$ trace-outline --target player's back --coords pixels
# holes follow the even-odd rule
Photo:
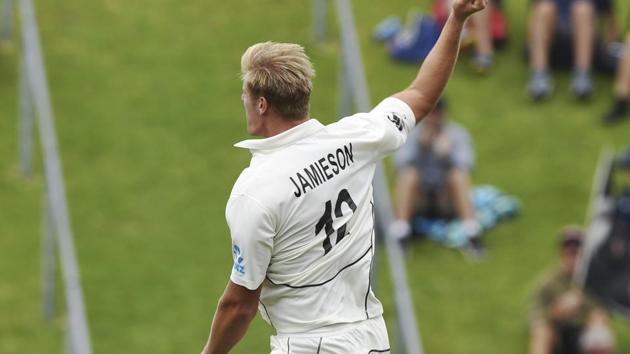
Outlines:
[[[243,172],[236,184],[228,203],[227,215],[234,241],[235,263],[232,280],[253,289],[263,276],[265,280],[260,300],[262,316],[281,333],[313,333],[328,332],[338,327],[382,315],[382,307],[372,292],[370,275],[374,250],[374,233],[372,180],[376,164],[383,155],[401,144],[406,134],[399,114],[389,115],[382,109],[379,114],[365,113],[346,118],[337,123],[325,126],[315,120],[310,120],[271,138],[243,142],[237,145],[252,150],[253,156],[250,167]],[[394,106],[392,113],[404,110],[405,120],[410,121],[411,112]],[[235,233],[244,237],[234,237]]]

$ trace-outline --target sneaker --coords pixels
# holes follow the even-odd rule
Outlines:
[[[395,220],[390,226],[388,230],[389,237],[399,242],[402,242],[410,238],[412,233],[411,225],[407,221],[403,220]]]
[[[479,74],[487,74],[491,70],[494,65],[494,61],[492,55],[484,54],[475,54],[471,60],[470,60],[469,64],[474,71]]]
[[[604,124],[610,124],[615,123],[625,118],[628,112],[628,99],[618,99],[613,105],[609,111],[604,115],[603,120]]]
[[[551,96],[553,89],[552,79],[547,71],[536,71],[532,73],[528,86],[528,90],[531,97],[536,101],[540,101],[548,98]]]
[[[589,99],[592,93],[593,89],[593,85],[590,73],[584,70],[578,70],[573,74],[573,79],[571,85],[571,90],[576,97],[580,100],[585,100]]]

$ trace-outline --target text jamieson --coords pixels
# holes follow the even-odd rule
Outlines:
[[[336,149],[335,153],[329,153],[301,170],[295,173],[295,179],[293,176],[289,177],[290,180],[295,187],[294,196],[299,197],[307,193],[309,188],[312,190],[321,184],[331,179],[350,166],[354,161],[352,143],[348,144]]]

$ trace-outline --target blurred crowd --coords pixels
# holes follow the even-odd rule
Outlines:
[[[626,117],[628,113],[628,100],[630,93],[630,32],[624,38],[616,17],[614,0],[531,0],[529,7],[528,37],[525,50],[530,72],[527,88],[529,94],[534,101],[549,99],[554,91],[553,69],[572,69],[572,79],[569,89],[578,100],[588,100],[594,93],[593,72],[613,72],[615,76],[614,99],[609,110],[602,115],[603,123],[614,123]],[[491,69],[494,63],[494,55],[491,12],[502,6],[499,0],[491,1],[490,7],[484,11],[475,15],[471,22],[475,39],[475,46],[472,64],[479,72],[486,73]]]
[[[553,71],[561,69],[573,71],[569,89],[578,100],[587,101],[595,92],[594,73],[606,73],[615,75],[614,98],[609,110],[602,112],[603,123],[615,123],[628,116],[628,99],[630,95],[630,33],[624,34],[618,20],[619,16],[614,0],[526,0],[528,7],[527,38],[524,44],[524,56],[528,64],[530,72],[526,86],[529,96],[537,102],[551,98],[555,89]],[[424,59],[439,36],[440,30],[448,16],[449,0],[435,0],[429,17],[412,10],[404,26],[398,17],[392,15],[375,28],[374,39],[388,42],[388,51],[394,59],[406,61],[420,61]],[[473,48],[469,64],[479,74],[490,74],[495,64],[495,51],[502,48],[509,39],[509,19],[501,0],[489,0],[489,7],[471,17],[462,45]]]
[[[528,36],[523,50],[530,69],[529,81],[526,86],[531,99],[536,102],[551,98],[554,88],[552,69],[572,69],[572,77],[569,89],[579,101],[587,101],[595,92],[593,80],[594,72],[615,73],[615,83],[612,103],[607,112],[601,112],[604,123],[615,123],[627,117],[630,92],[630,32],[624,42],[615,11],[614,0],[530,0],[529,6]],[[479,219],[474,200],[469,196],[474,195],[470,173],[474,164],[474,150],[471,137],[464,127],[447,118],[443,99],[435,110],[413,134],[405,146],[396,155],[397,176],[396,211],[397,220],[390,233],[403,241],[419,231],[414,225],[418,215],[434,219],[457,220],[457,225],[449,225],[450,229],[463,236],[468,242],[456,242],[477,256],[483,255],[484,250],[480,235],[484,225]],[[390,17],[377,26],[374,35],[377,40],[388,41],[388,49],[393,58],[410,61],[422,60],[440,33],[432,28],[442,26],[448,14],[449,0],[435,0],[430,18],[412,13],[404,29],[397,17]],[[508,41],[508,19],[501,0],[490,0],[488,7],[471,18],[463,44],[473,49],[469,64],[479,74],[490,74],[495,64],[495,50]],[[431,225],[427,229],[437,229]]]
[[[595,93],[594,74],[607,73],[615,76],[610,108],[601,114],[602,123],[609,124],[619,122],[628,116],[628,100],[630,96],[630,32],[624,35],[617,20],[614,0],[529,0],[529,19],[524,54],[530,73],[526,86],[529,97],[535,102],[551,99],[554,91],[553,70],[571,70],[569,90],[578,101],[587,102]],[[471,174],[474,164],[473,140],[465,127],[448,119],[446,101],[442,99],[431,114],[411,134],[407,142],[395,155],[397,176],[395,199],[395,221],[389,233],[403,242],[410,240],[414,235],[434,233],[434,223],[424,228],[416,226],[426,220],[453,220],[449,228],[461,235],[458,247],[479,261],[486,251],[481,237],[485,226],[477,206]],[[609,323],[609,315],[596,299],[587,294],[576,279],[576,265],[583,245],[584,233],[579,226],[566,226],[560,233],[558,242],[559,266],[547,274],[534,295],[530,318],[530,354],[615,354],[615,337]],[[491,76],[495,61],[495,53],[507,40],[507,17],[500,0],[490,0],[490,7],[471,18],[464,44],[473,50],[468,64],[477,73]],[[398,60],[421,60],[428,51],[424,43],[436,39],[425,37],[432,24],[417,16],[418,31],[426,34],[414,36],[402,29],[397,18],[388,18],[375,29],[375,39],[390,40],[390,54]],[[432,12],[437,27],[445,17],[440,13],[448,8],[447,0],[436,0]],[[498,209],[517,210],[516,204],[499,203]],[[405,45],[422,54],[417,57],[405,51]],[[630,241],[630,225],[623,236]]]

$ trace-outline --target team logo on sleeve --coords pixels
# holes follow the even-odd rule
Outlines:
[[[403,125],[402,120],[396,113],[392,112],[388,114],[387,115],[388,120],[394,124],[400,132],[401,131],[403,130]]]
[[[245,274],[245,269],[242,263],[244,259],[241,255],[241,251],[239,246],[234,244],[233,249],[233,253],[234,265],[233,267],[235,271],[241,274]]]

